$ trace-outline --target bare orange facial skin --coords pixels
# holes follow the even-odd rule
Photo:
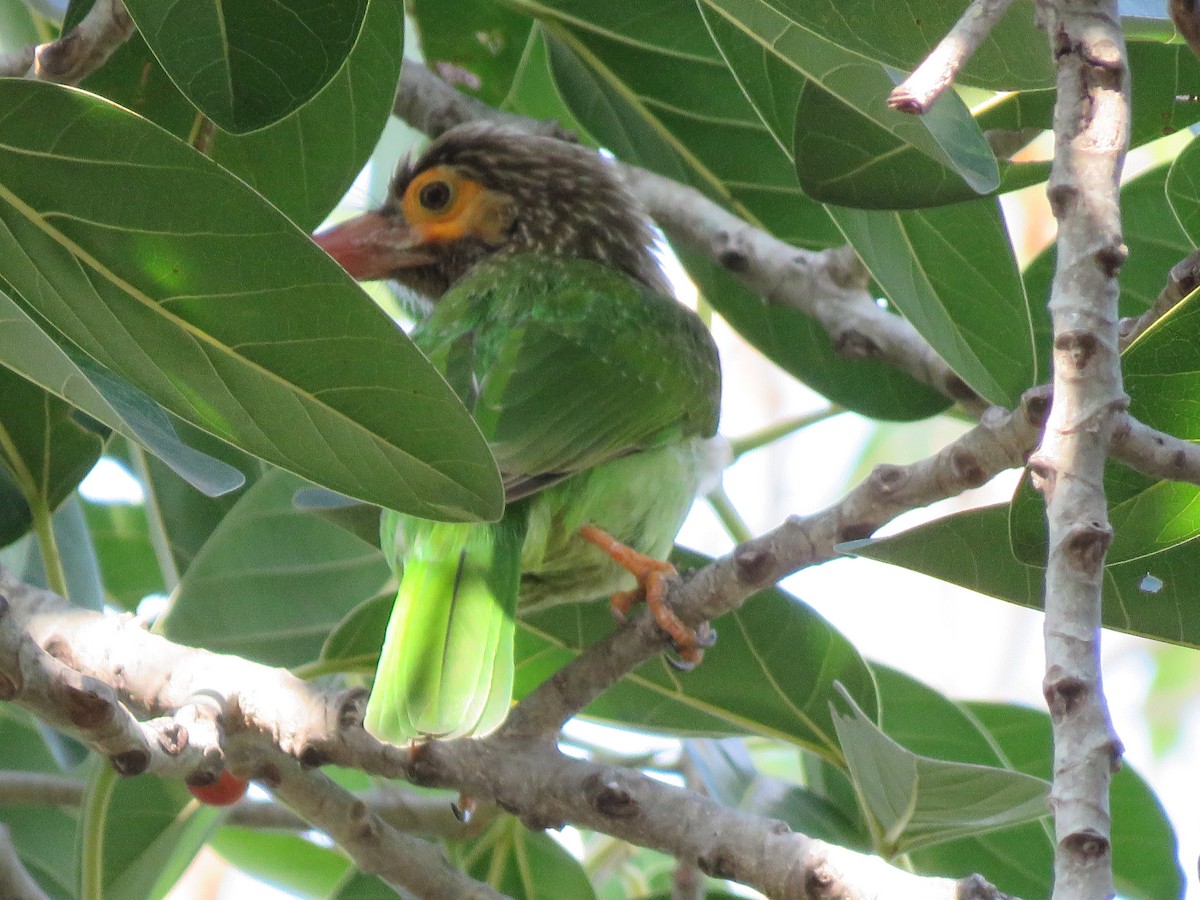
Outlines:
[[[491,245],[503,243],[505,231],[511,221],[511,200],[507,195],[492,191],[450,166],[435,166],[416,175],[408,185],[401,202],[401,209],[408,224],[421,238],[420,243],[452,242],[469,236],[478,238]]]

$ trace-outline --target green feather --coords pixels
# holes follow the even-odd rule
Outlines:
[[[378,737],[395,743],[425,736],[448,737],[486,733],[501,724],[512,701],[514,618],[518,609],[593,599],[634,586],[630,576],[575,532],[589,522],[643,553],[664,559],[697,491],[704,440],[716,431],[720,385],[718,359],[708,331],[691,311],[624,275],[589,261],[527,255],[495,257],[477,265],[447,292],[412,336],[472,411],[499,462],[511,501],[499,523],[474,525],[432,523],[385,511],[380,528],[384,551],[402,578],[367,710],[367,728]]]

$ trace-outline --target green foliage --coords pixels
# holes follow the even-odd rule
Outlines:
[[[1047,179],[1047,164],[1007,157],[1053,124],[1052,59],[1027,3],[1017,3],[927,117],[888,110],[885,96],[946,32],[963,5],[914,0],[885,14],[869,0],[518,0],[184,3],[127,0],[138,31],[77,89],[18,79],[0,80],[0,560],[28,581],[55,586],[80,606],[136,611],[150,594],[170,598],[156,629],[178,641],[356,685],[374,670],[396,585],[377,544],[380,506],[447,521],[495,520],[503,505],[493,456],[458,398],[388,316],[307,239],[371,163],[373,202],[398,148],[373,156],[393,106],[405,45],[463,92],[501,109],[559,122],[586,142],[692,187],[790,246],[818,250],[849,243],[868,267],[879,303],[914,327],[963,381],[990,402],[1009,407],[1049,375],[1052,248],[1021,269],[998,196]],[[961,703],[864,657],[844,635],[791,593],[770,588],[716,623],[721,638],[697,670],[683,674],[654,658],[592,702],[584,714],[600,738],[568,737],[593,757],[689,780],[717,801],[929,874],[982,874],[1008,894],[1039,898],[1051,890],[1053,836],[1043,815],[1051,765],[1048,715],[1009,704]],[[121,782],[87,835],[78,808],[0,806],[19,857],[54,900],[78,898],[80,873],[98,873],[106,898],[163,897],[206,843],[237,867],[304,897],[362,900],[394,893],[310,836],[230,827],[177,783],[144,777]],[[1170,270],[1200,239],[1196,142],[1154,142],[1200,122],[1200,63],[1152,19],[1131,20],[1132,143],[1158,155],[1121,189],[1128,262],[1122,274],[1121,315],[1151,307]],[[1113,463],[1104,483],[1116,532],[1104,577],[1104,626],[1199,648],[1200,505],[1196,487],[1151,479]],[[918,421],[947,410],[951,399],[865,351],[855,356],[800,310],[759,296],[736,277],[739,264],[673,246],[706,305],[774,365],[836,404],[873,420]],[[884,539],[845,543],[845,552],[892,563],[1023,606],[1041,606],[1045,540],[1041,499],[1025,484],[1010,503],[955,513]],[[512,897],[669,897],[674,860],[585,831],[561,844],[501,813],[474,840],[447,844],[455,863]],[[1131,413],[1154,428],[1199,441],[1200,300],[1191,296],[1124,354]],[[1183,891],[1172,826],[1146,782],[1126,767],[1112,781],[1113,863],[1121,896],[1164,899]],[[516,697],[525,696],[615,626],[604,602],[547,607],[516,623]],[[82,748],[14,707],[0,704],[0,769],[87,781]],[[80,498],[77,485],[102,454],[123,464],[143,494],[117,502]],[[56,28],[18,0],[0,0],[0,50],[42,41]],[[677,550],[680,569],[700,568],[709,558]],[[71,4],[68,25],[88,11],[85,0]],[[733,896],[713,878],[707,896]],[[1164,743],[1181,731],[1157,722]],[[1186,674],[1170,686],[1189,697]]]

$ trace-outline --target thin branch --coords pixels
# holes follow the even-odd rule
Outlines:
[[[911,114],[924,114],[944,91],[951,86],[959,71],[999,22],[1013,0],[973,0],[960,19],[912,74],[892,91],[887,102],[889,107]]]
[[[26,47],[0,55],[0,76],[26,77],[72,85],[77,84],[101,66],[134,33],[134,24],[121,0],[97,0],[78,24],[53,41],[34,47]]]
[[[1055,156],[1047,193],[1058,224],[1057,267],[1049,305],[1054,327],[1053,400],[1041,446],[1029,463],[1034,482],[1046,498],[1049,548],[1045,578],[1045,620],[1046,674],[1042,688],[1050,711],[1054,742],[1054,780],[1050,798],[1056,831],[1054,896],[1058,900],[1114,896],[1108,787],[1123,750],[1109,719],[1100,670],[1101,604],[1105,556],[1112,537],[1102,480],[1110,444],[1128,400],[1122,389],[1117,326],[1118,275],[1127,253],[1120,230],[1119,178],[1129,138],[1129,88],[1124,43],[1115,0],[1058,0],[1038,5],[1056,59]]]
[[[1118,332],[1121,349],[1130,345],[1155,322],[1173,308],[1200,285],[1200,250],[1195,250],[1171,268],[1167,283],[1160,292],[1154,304],[1138,317],[1121,319],[1118,324]]]

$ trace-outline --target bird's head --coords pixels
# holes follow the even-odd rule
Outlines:
[[[622,271],[662,291],[663,278],[651,250],[653,237],[640,207],[611,165],[590,149],[547,137],[534,136],[496,125],[475,123],[457,127],[440,136],[416,162],[402,162],[382,206],[315,236],[315,240],[358,280],[393,279],[434,301],[481,259],[500,254],[538,252],[556,256],[589,259]]]

